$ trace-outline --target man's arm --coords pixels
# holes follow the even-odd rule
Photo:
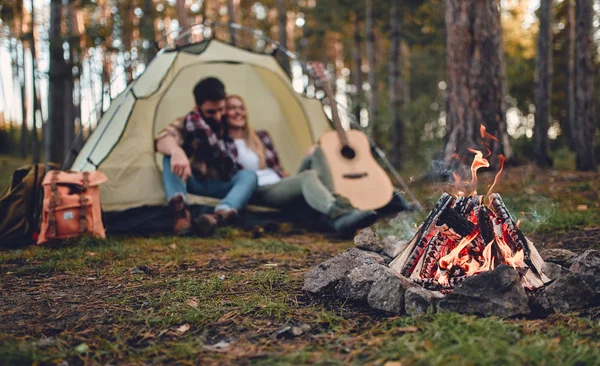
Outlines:
[[[185,181],[191,176],[191,171],[190,162],[182,147],[178,143],[174,136],[168,134],[157,140],[156,145],[157,151],[167,156],[171,156],[171,169],[173,173],[180,177]]]

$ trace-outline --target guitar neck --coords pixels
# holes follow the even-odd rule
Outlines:
[[[333,92],[328,82],[326,80],[323,84],[323,89],[327,97],[330,102],[332,117],[337,134],[340,141],[343,146],[348,146],[349,144],[348,138],[346,132],[343,128],[340,120],[336,102],[334,97]]]

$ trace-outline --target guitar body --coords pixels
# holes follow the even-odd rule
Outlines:
[[[394,188],[387,174],[376,161],[372,155],[367,135],[357,130],[346,131],[349,146],[354,153],[352,158],[345,157],[342,153],[343,146],[336,131],[327,132],[321,136],[319,142],[328,163],[332,178],[335,193],[339,194],[347,198],[358,210],[372,210],[381,208],[390,202],[393,196]]]

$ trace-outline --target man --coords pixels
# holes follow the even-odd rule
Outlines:
[[[174,217],[174,231],[176,235],[186,235],[192,232],[192,218],[186,207],[186,192],[222,199],[216,207],[214,213],[202,215],[194,223],[194,230],[200,235],[210,235],[217,226],[228,224],[239,218],[238,213],[246,204],[258,185],[255,171],[243,170],[237,161],[235,145],[230,141],[226,141],[226,124],[222,123],[225,107],[226,92],[223,83],[215,77],[208,77],[196,84],[193,91],[196,107],[184,117],[174,121],[159,133],[156,139],[156,149],[164,155],[163,164],[163,181],[168,202]]]

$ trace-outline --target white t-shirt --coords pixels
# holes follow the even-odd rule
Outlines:
[[[282,179],[273,169],[269,168],[263,169],[259,169],[259,159],[257,154],[246,145],[245,140],[241,139],[235,139],[234,142],[238,151],[238,161],[243,168],[256,171],[258,179],[258,185],[261,186],[273,184],[278,182]]]

